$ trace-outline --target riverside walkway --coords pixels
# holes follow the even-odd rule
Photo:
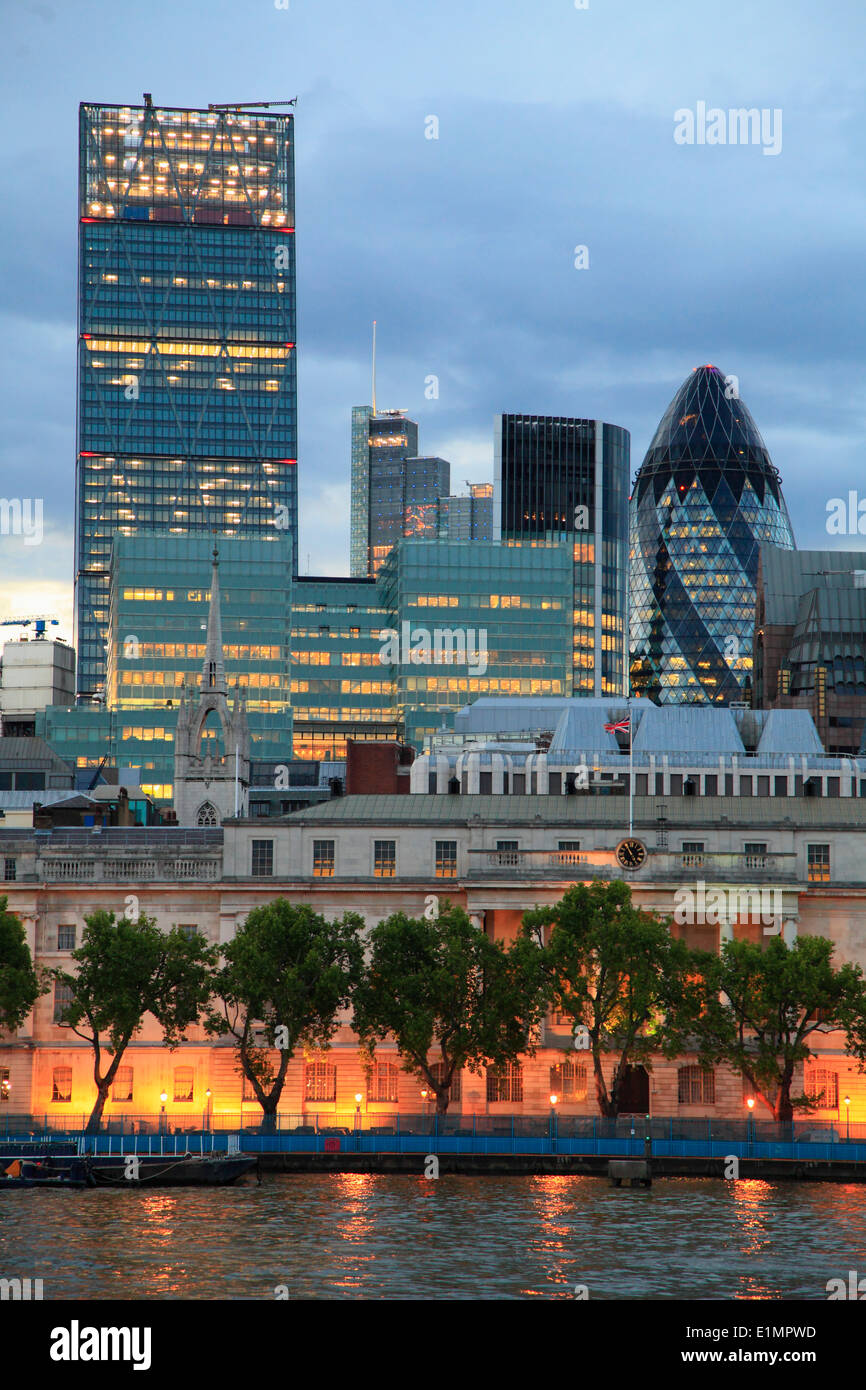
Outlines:
[[[609,1158],[652,1158],[655,1176],[821,1177],[849,1181],[866,1179],[866,1126],[825,1126],[811,1119],[782,1125],[770,1122],[633,1116],[612,1119],[578,1116],[431,1115],[365,1117],[278,1115],[275,1130],[249,1121],[248,1117],[219,1115],[187,1124],[157,1116],[129,1117],[104,1123],[99,1134],[85,1134],[86,1117],[61,1127],[54,1116],[7,1116],[0,1132],[0,1158],[62,1146],[72,1153],[165,1155],[191,1153],[241,1152],[260,1156],[263,1170],[417,1172],[426,1157],[435,1155],[446,1172],[547,1172],[602,1173]]]

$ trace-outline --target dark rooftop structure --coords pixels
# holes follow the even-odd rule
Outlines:
[[[793,552],[762,544],[758,571],[754,645],[754,701],[766,707],[809,711],[828,754],[849,755],[860,752],[866,732],[866,551],[833,551]]]

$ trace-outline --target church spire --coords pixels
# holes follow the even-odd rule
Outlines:
[[[202,694],[212,693],[227,694],[227,685],[224,665],[221,620],[221,607],[218,569],[219,565],[218,550],[215,543],[213,552],[211,585],[206,647],[201,683]]]

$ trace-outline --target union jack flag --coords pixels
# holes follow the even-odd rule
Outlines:
[[[630,729],[630,719],[625,719],[619,721],[605,724],[603,729],[607,732],[626,731]]]

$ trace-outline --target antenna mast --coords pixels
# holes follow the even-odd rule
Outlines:
[[[372,414],[376,416],[376,322],[374,319],[373,324],[372,355]]]

